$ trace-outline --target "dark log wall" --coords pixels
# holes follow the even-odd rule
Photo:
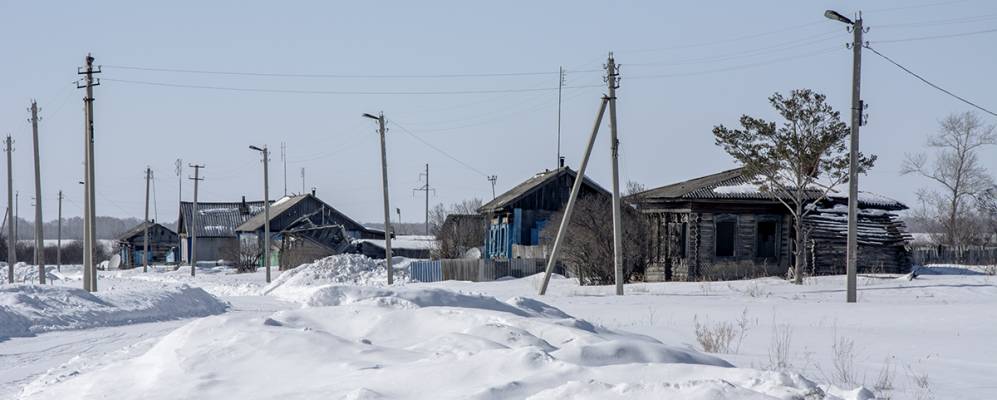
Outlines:
[[[857,265],[859,273],[906,273],[910,271],[913,262],[907,245],[911,239],[902,220],[895,214],[872,210],[861,210],[858,219],[858,260]],[[808,265],[813,275],[845,274],[847,235],[847,210],[842,207],[838,208],[818,210],[806,217],[803,222],[808,236],[807,257]]]

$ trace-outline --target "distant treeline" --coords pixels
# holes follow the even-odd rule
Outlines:
[[[114,239],[119,235],[140,224],[142,220],[138,218],[121,218],[105,216],[98,216],[96,223],[96,235],[98,239]],[[79,217],[62,218],[62,238],[82,240],[83,236],[83,219]],[[34,223],[23,218],[18,218],[19,222],[15,225],[18,240],[29,240],[34,238]],[[58,230],[57,219],[43,223],[43,233],[44,239],[56,239]],[[175,230],[175,222],[163,223],[168,228]],[[6,237],[8,227],[4,226],[0,235]]]

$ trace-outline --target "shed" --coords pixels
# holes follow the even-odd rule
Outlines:
[[[147,257],[150,263],[169,263],[176,262],[179,254],[179,238],[177,233],[162,225],[153,221],[141,223],[118,236],[116,240],[124,267],[131,267],[143,265],[143,257]],[[145,230],[148,225],[149,236],[149,252],[145,248]]]
[[[180,209],[177,227],[180,243],[182,262],[190,263],[190,255],[191,233],[195,233],[197,238],[197,259],[202,261],[238,258],[239,240],[235,229],[258,213],[263,211],[264,201],[246,201],[244,196],[241,202],[198,202],[196,226],[192,230],[193,203],[184,201],[180,203]]]
[[[515,258],[512,247],[533,246],[540,246],[540,234],[551,215],[564,207],[568,200],[577,173],[568,167],[561,167],[554,170],[547,170],[528,179],[480,207],[478,211],[486,217],[488,225],[485,241],[485,259],[506,259]],[[587,177],[584,177],[579,196],[597,195],[610,196],[609,192]]]
[[[741,167],[645,191],[634,195],[633,203],[652,221],[653,236],[650,263],[646,275],[648,280],[677,280],[728,279],[785,274],[794,263],[793,240],[795,234],[791,215],[776,195],[761,188]],[[903,203],[884,197],[863,193],[859,200],[859,242],[858,261],[859,271],[901,273],[910,271],[911,261],[907,243],[910,239],[903,222],[895,212],[908,208]],[[809,190],[806,197],[811,211],[804,218],[806,268],[810,274],[844,274],[844,254],[847,225],[847,198],[835,193],[824,199],[820,190]]]

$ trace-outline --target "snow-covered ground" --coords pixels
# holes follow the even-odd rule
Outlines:
[[[99,297],[129,290],[135,294],[197,285],[232,305],[225,314],[191,319],[48,333],[0,341],[0,398],[52,399],[63,398],[353,398],[502,398],[863,399],[874,393],[893,399],[956,399],[997,398],[997,348],[991,344],[997,333],[997,277],[986,274],[994,269],[936,266],[913,280],[892,276],[860,276],[859,304],[844,304],[843,277],[820,277],[798,287],[774,278],[732,282],[627,284],[627,296],[614,296],[612,287],[581,287],[571,279],[553,279],[547,296],[536,296],[540,276],[486,283],[456,282],[412,283],[401,274],[398,285],[385,286],[383,265],[366,259],[324,260],[286,273],[267,286],[260,271],[248,275],[199,268],[197,277],[189,278],[189,270],[102,271]],[[713,353],[706,353],[700,340],[708,332],[722,332]],[[80,285],[73,272],[64,270],[56,285]]]

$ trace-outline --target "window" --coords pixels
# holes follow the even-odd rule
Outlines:
[[[716,223],[716,238],[715,255],[718,257],[733,257],[735,254],[736,219],[728,217],[729,218],[719,219]]]
[[[773,221],[761,221],[757,223],[756,230],[756,257],[763,258],[776,258],[776,253],[777,227],[777,222]]]

